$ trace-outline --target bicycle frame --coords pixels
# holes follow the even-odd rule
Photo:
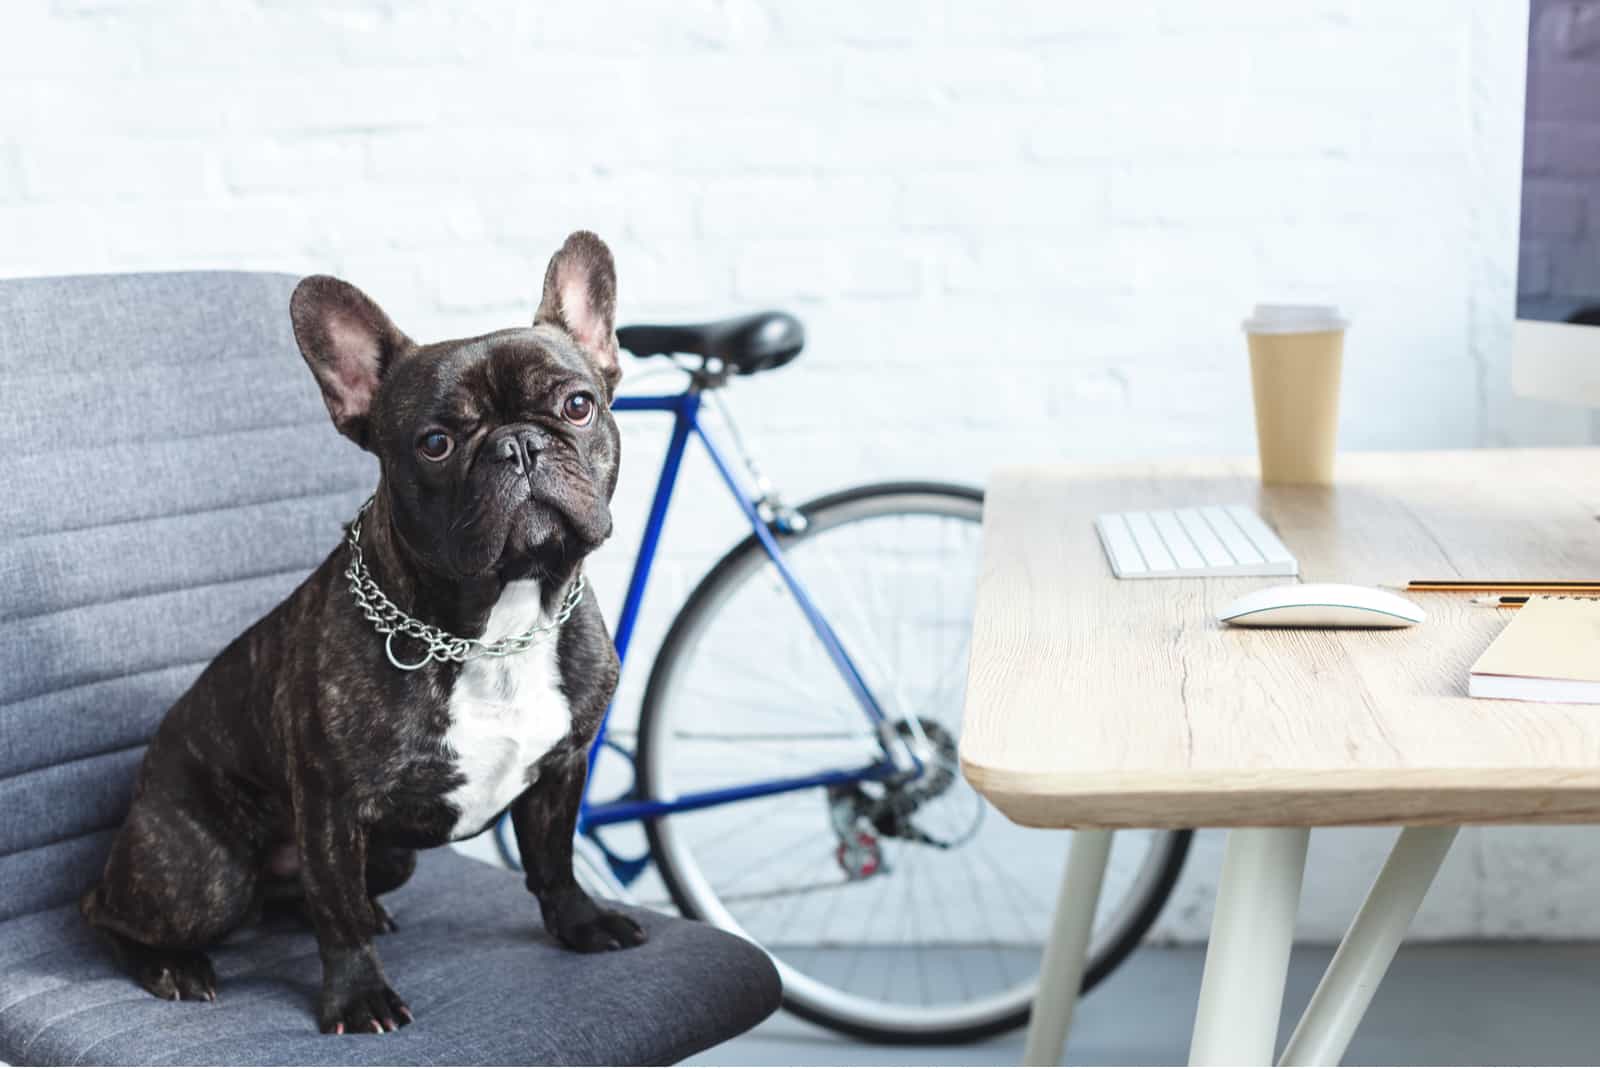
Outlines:
[[[628,797],[592,804],[586,793],[580,809],[578,831],[590,836],[601,827],[788,792],[869,780],[882,781],[898,774],[920,772],[920,762],[901,746],[901,758],[891,746],[895,731],[841,641],[786,560],[773,529],[759,512],[760,499],[746,490],[727,458],[701,424],[702,387],[697,383],[680,394],[617,397],[610,406],[613,412],[660,412],[674,415],[673,426],[638,553],[615,630],[615,644],[619,659],[625,663],[683,456],[691,435],[699,439],[758,540],[879,738],[880,759],[862,766],[684,794],[669,800],[639,800]],[[591,766],[607,743],[610,707],[589,752]],[[621,868],[633,866],[605,850],[608,858],[624,881],[632,881]]]

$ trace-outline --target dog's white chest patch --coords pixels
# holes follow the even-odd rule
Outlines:
[[[448,706],[451,723],[444,741],[465,781],[446,798],[460,812],[451,836],[457,840],[479,832],[530,784],[530,769],[570,730],[570,709],[560,686],[556,638],[553,633],[523,652],[504,657],[487,657],[466,661],[456,678]],[[482,639],[489,641],[516,634],[544,620],[538,584],[532,581],[508,583],[492,611]]]

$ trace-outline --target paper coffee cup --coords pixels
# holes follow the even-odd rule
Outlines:
[[[1334,475],[1343,339],[1348,322],[1333,305],[1258,305],[1243,325],[1248,340],[1261,475],[1263,482],[1330,484]]]

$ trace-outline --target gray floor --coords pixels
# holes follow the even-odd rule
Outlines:
[[[1493,944],[1407,946],[1398,957],[1345,1061],[1353,1065],[1472,1065],[1513,1064],[1578,1065],[1600,1063],[1600,944]],[[1146,947],[1082,1002],[1067,1053],[1068,1064],[1184,1064],[1203,958],[1200,950]],[[781,1013],[752,1032],[688,1062],[692,1064],[879,1065],[1018,1064],[1023,1039],[1020,1032],[978,1044],[952,1047],[887,1047],[852,1043]],[[1294,955],[1286,997],[1282,1038],[1286,1038],[1330,957],[1329,949],[1301,946]]]

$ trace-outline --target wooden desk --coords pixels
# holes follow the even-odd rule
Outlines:
[[[1215,610],[1240,593],[1281,582],[1274,579],[1116,580],[1091,524],[1100,512],[1245,502],[1262,513],[1300,560],[1302,581],[1396,584],[1418,577],[1600,578],[1600,449],[1342,455],[1334,488],[1260,486],[1252,462],[1202,461],[1098,467],[1038,467],[1000,471],[990,483],[961,750],[963,770],[976,788],[1019,824],[1095,829],[1076,837],[1068,878],[1093,887],[1105,828],[1194,826],[1282,829],[1236,833],[1230,837],[1192,1055],[1197,1062],[1270,1060],[1309,827],[1373,823],[1446,829],[1406,831],[1285,1055],[1288,1061],[1338,1059],[1367,1002],[1350,1003],[1348,986],[1364,977],[1376,985],[1458,824],[1600,822],[1600,708],[1467,699],[1468,667],[1511,616],[1461,595],[1411,594],[1429,613],[1426,624],[1400,631],[1266,631],[1222,627]],[[1046,961],[1044,987],[1076,993],[1071,957],[1077,927],[1088,925],[1067,886]],[[1029,1060],[1060,1054],[1047,1013],[1037,1013]]]

